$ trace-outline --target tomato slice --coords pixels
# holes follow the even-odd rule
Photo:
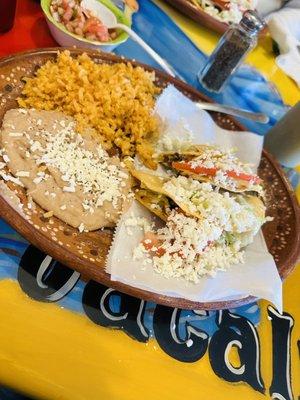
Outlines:
[[[211,176],[215,176],[219,169],[215,168],[208,168],[200,165],[194,166],[192,166],[190,162],[172,162],[172,167],[177,170],[182,171],[186,171],[191,172],[197,174],[201,174]],[[261,183],[261,179],[256,175],[247,174],[243,173],[239,173],[232,170],[230,170],[225,172],[227,176],[228,176],[234,179],[242,180],[250,182],[250,181],[256,183]]]
[[[232,171],[226,171],[227,176],[234,178],[234,179],[238,179],[246,181],[251,181],[255,183],[261,183],[261,179],[256,175],[252,175],[243,173],[239,173],[231,170]]]
[[[178,170],[187,171],[192,172],[198,174],[202,174],[214,176],[216,174],[217,170],[216,168],[209,168],[202,166],[195,166],[197,167],[192,166],[190,162],[172,162],[172,167]]]

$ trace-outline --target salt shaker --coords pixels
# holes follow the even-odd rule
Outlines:
[[[198,76],[199,81],[208,91],[219,92],[232,74],[244,59],[248,52],[256,46],[258,33],[265,27],[265,23],[254,10],[245,11],[239,24],[234,24],[221,38],[216,48],[211,55],[203,69]]]

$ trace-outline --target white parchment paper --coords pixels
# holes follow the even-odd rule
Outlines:
[[[143,238],[143,230],[139,227],[129,227],[133,235],[128,235],[124,222],[128,218],[132,216],[139,216],[148,218],[156,221],[151,213],[138,203],[134,201],[130,209],[122,217],[116,229],[114,240],[107,261],[107,270],[111,275],[111,280],[117,280],[135,287],[169,296],[180,297],[199,302],[208,302],[241,298],[250,295],[269,300],[281,311],[282,307],[282,284],[274,260],[268,252],[263,236],[261,232],[256,236],[254,242],[248,246],[245,252],[245,263],[234,265],[225,272],[218,272],[215,277],[204,277],[196,284],[188,282],[182,279],[165,278],[155,272],[150,264],[142,267],[142,260],[134,261],[132,257],[133,250]],[[156,105],[156,111],[165,124],[164,136],[185,139],[187,135],[192,135],[193,143],[205,143],[216,144],[224,148],[230,148],[235,147],[241,160],[254,165],[254,170],[258,166],[260,161],[263,141],[262,137],[248,132],[234,132],[224,130],[216,125],[207,112],[201,110],[192,102],[173,87],[169,86],[160,96]]]

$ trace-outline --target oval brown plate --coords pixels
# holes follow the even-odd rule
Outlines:
[[[224,23],[220,21],[204,11],[200,6],[198,7],[196,6],[188,0],[166,0],[164,1],[179,11],[192,19],[196,22],[200,23],[203,26],[207,28],[215,31],[222,34],[228,29],[230,25],[228,23]]]
[[[106,255],[110,245],[113,231],[108,230],[85,233],[81,233],[53,217],[46,220],[42,215],[46,212],[37,206],[35,210],[27,210],[27,206],[25,191],[11,183],[5,184],[0,182],[0,215],[23,236],[30,242],[44,251],[55,259],[81,273],[85,279],[92,279],[133,296],[165,305],[187,309],[203,309],[210,310],[236,307],[257,300],[253,297],[248,297],[237,300],[224,302],[200,303],[189,301],[184,299],[164,296],[145,291],[111,280],[104,268]],[[259,174],[266,184],[268,214],[274,218],[264,229],[264,234],[268,248],[275,260],[283,280],[294,268],[299,253],[300,235],[299,210],[293,190],[280,167],[268,153],[264,152],[260,166]],[[54,59],[61,48],[43,49],[19,54],[0,60],[0,116],[1,120],[8,109],[17,107],[16,98],[20,95],[23,85],[22,77],[27,76],[32,76],[37,69],[48,60]],[[170,83],[174,84],[177,88],[194,101],[209,100],[190,86],[155,69],[157,86],[164,87]],[[212,116],[221,127],[232,130],[243,130],[243,127],[231,118],[218,113],[211,113]],[[89,51],[85,51],[97,62],[104,62],[111,63],[128,61],[111,54]],[[80,54],[83,50],[75,49],[69,49],[74,56]],[[23,204],[23,208],[18,207],[16,195]],[[133,65],[141,65],[148,70],[154,70],[147,66],[134,62]]]
[[[203,10],[200,5],[198,7],[188,0],[166,0],[164,1],[179,11],[192,19],[196,22],[200,23],[203,26],[207,28],[222,34],[230,27],[230,23],[225,23],[215,18]],[[266,27],[260,34],[260,36],[264,36],[267,31]]]

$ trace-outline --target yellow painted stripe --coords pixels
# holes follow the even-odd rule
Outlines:
[[[60,308],[55,304],[47,304],[31,300],[20,289],[17,282],[5,280],[0,282],[0,383],[11,386],[34,396],[55,400],[61,399],[72,400],[133,400],[137,399],[152,400],[160,399],[169,400],[186,398],[199,399],[229,400],[236,398],[251,400],[261,400],[263,396],[244,384],[231,384],[219,378],[213,373],[207,354],[199,361],[191,364],[178,362],[167,355],[158,347],[156,341],[152,340],[146,345],[129,338],[125,333],[94,325],[87,317]],[[271,325],[266,314],[267,302],[261,302],[262,317],[258,330],[261,346],[261,356],[262,374],[267,390],[272,379],[272,355]],[[300,276],[300,268],[285,283],[285,310],[291,313],[295,318],[299,316],[298,284]],[[300,392],[300,382],[297,378],[300,373],[300,365],[298,361],[297,339],[300,335],[300,327],[297,323],[294,328],[291,345],[292,351],[292,377],[295,394]],[[238,365],[237,355],[233,354],[232,361],[234,365]]]
[[[220,400],[238,398],[250,400],[258,400],[263,397],[245,385],[232,385],[215,376],[210,366],[207,353],[201,361],[191,364],[178,362],[164,353],[153,339],[147,345],[135,341],[122,332],[100,327],[90,322],[86,316],[74,314],[53,304],[47,304],[33,301],[22,293],[16,281],[0,281],[0,382],[35,396],[51,399],[84,400],[131,400],[139,399],[148,400],[200,399],[198,398]]]

